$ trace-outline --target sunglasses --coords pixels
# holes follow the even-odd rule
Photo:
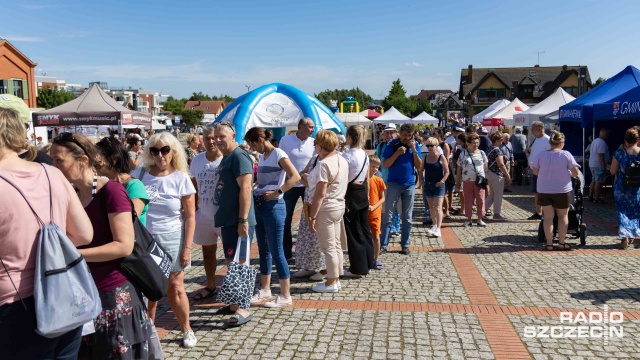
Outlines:
[[[431,147],[435,147],[435,145],[429,144],[430,145],[425,145],[430,148]]]
[[[214,125],[221,126],[223,126],[229,128],[234,134],[235,132],[235,128],[233,124],[231,122],[227,121],[222,121]]]
[[[88,154],[86,148],[76,139],[75,138],[73,133],[68,132],[64,132],[64,133],[59,134],[58,138],[63,142],[72,142],[82,149],[86,156]]]
[[[149,149],[151,155],[156,156],[161,153],[163,155],[167,155],[171,150],[170,146],[165,146],[161,148],[151,147]]]

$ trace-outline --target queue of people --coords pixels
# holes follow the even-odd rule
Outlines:
[[[433,224],[427,231],[431,237],[442,237],[441,223],[453,212],[453,194],[458,193],[465,226],[471,226],[474,213],[476,226],[487,227],[486,220],[505,221],[501,208],[505,186],[511,184],[511,168],[521,152],[501,131],[490,134],[481,127],[453,128],[449,137],[440,129],[418,142],[413,124],[389,125],[384,129],[386,140],[371,156],[364,151],[365,131],[361,126],[349,126],[343,140],[329,130],[315,131],[313,120],[301,118],[296,132],[274,143],[271,130],[254,126],[244,135],[247,151],[238,144],[234,125],[224,120],[202,130],[202,138],[189,135],[186,148],[169,131],[151,135],[143,148],[139,138],[128,139],[128,148],[113,136],[94,142],[80,134],[62,133],[53,139],[50,151],[53,167],[27,161],[35,158],[36,148],[28,142],[23,124],[15,111],[0,109],[0,188],[9,200],[0,203],[9,220],[0,222],[1,239],[0,254],[4,272],[0,274],[0,347],[13,358],[76,358],[160,359],[162,352],[154,322],[158,303],[146,299],[121,269],[119,260],[130,255],[134,246],[133,211],[153,238],[173,258],[166,295],[182,334],[182,345],[188,349],[198,342],[189,320],[190,306],[185,287],[185,271],[190,268],[193,244],[202,246],[206,282],[194,300],[214,299],[219,291],[215,281],[217,243],[219,238],[227,265],[252,257],[247,250],[255,233],[259,256],[259,285],[248,302],[228,303],[215,312],[228,317],[225,325],[236,328],[253,320],[250,304],[273,308],[292,306],[296,300],[291,293],[291,277],[316,280],[310,291],[334,294],[342,290],[341,279],[360,278],[385,267],[381,260],[396,232],[400,232],[400,253],[409,256],[416,190],[420,187]],[[35,317],[33,297],[34,251],[40,224],[28,220],[32,206],[43,221],[54,221],[80,251],[89,267],[102,303],[102,311],[92,323],[51,340],[34,333],[22,306]],[[528,153],[537,210],[531,218],[543,217],[547,250],[571,250],[565,242],[572,176],[577,176],[580,167],[564,148],[564,135],[556,131],[546,136],[542,125],[534,121],[531,129],[536,140],[522,152]],[[640,236],[640,192],[628,173],[638,161],[640,135],[637,128],[628,130],[622,147],[616,151],[609,171],[616,177],[614,188],[622,249]],[[301,198],[302,210],[295,247],[292,240],[292,219]],[[553,246],[552,217],[558,216],[559,246]],[[276,291],[271,281],[274,264],[279,287]],[[291,274],[292,260],[299,271]],[[12,190],[13,182],[24,195]],[[350,260],[345,268],[344,251]],[[349,150],[338,151],[343,143]],[[597,143],[592,151],[599,154]]]

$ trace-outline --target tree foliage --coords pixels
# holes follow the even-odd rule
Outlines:
[[[187,99],[183,98],[184,99],[177,99],[171,96],[169,96],[166,101],[162,104],[164,112],[165,111],[170,111],[174,114],[177,115],[181,115],[184,109]]]
[[[172,113],[176,115],[180,115],[184,113],[184,108],[187,101],[200,101],[221,100],[228,104],[236,99],[226,94],[222,94],[218,96],[211,96],[207,94],[200,92],[193,92],[191,97],[179,99],[169,96],[166,101],[162,105],[164,110],[174,112]]]
[[[182,117],[182,122],[185,122],[184,123],[192,126],[196,126],[200,124],[204,118],[204,111],[201,110],[183,109],[181,113]]]
[[[596,81],[594,85],[595,86],[596,86],[602,83],[607,80],[607,78],[601,77],[599,77]]]
[[[45,87],[39,90],[38,89],[37,104],[38,107],[47,109],[55,107],[63,104],[76,98],[76,96],[74,93],[55,87]]]
[[[315,97],[328,107],[332,107],[331,104],[331,100],[336,100],[338,104],[338,108],[341,101],[345,101],[347,97],[353,97],[355,101],[359,103],[361,110],[366,108],[370,104],[373,102],[372,97],[367,94],[357,87],[352,89],[338,89],[332,90],[328,89],[317,94],[314,94]]]
[[[407,116],[411,117],[416,115],[425,109],[430,107],[428,103],[421,105],[421,110],[418,111],[418,100],[407,97],[406,92],[399,79],[393,81],[393,82],[389,93],[381,103],[385,110],[389,109],[393,106],[399,111]]]

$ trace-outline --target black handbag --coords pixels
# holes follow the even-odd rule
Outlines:
[[[151,301],[158,301],[165,295],[168,287],[169,276],[172,268],[173,259],[160,244],[158,244],[138,218],[132,202],[132,216],[135,235],[135,241],[132,253],[128,256],[122,259],[120,266],[127,279]]]

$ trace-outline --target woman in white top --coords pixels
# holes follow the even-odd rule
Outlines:
[[[309,228],[312,233],[317,233],[318,242],[321,250],[325,257],[327,271],[326,282],[321,282],[312,287],[312,291],[336,293],[340,290],[339,276],[343,274],[343,254],[341,244],[341,232],[343,217],[345,209],[345,197],[348,180],[348,163],[336,150],[338,143],[338,138],[334,133],[328,130],[319,130],[314,141],[315,150],[318,155],[319,162],[308,175],[309,192],[314,195],[309,212]]]
[[[258,302],[272,298],[270,287],[272,266],[272,257],[276,266],[280,287],[280,294],[275,299],[264,304],[265,307],[281,307],[293,305],[290,293],[290,271],[283,250],[284,225],[286,214],[286,209],[282,194],[293,187],[300,180],[300,176],[284,151],[274,147],[270,141],[273,135],[271,130],[255,127],[247,132],[244,139],[251,148],[260,154],[258,164],[257,183],[253,192],[256,221],[256,234],[260,257],[261,288],[252,299],[253,303]]]
[[[345,211],[344,218],[348,252],[350,263],[349,273],[344,275],[367,275],[370,269],[374,268],[374,256],[372,235],[368,221],[369,199],[368,201],[369,187],[368,156],[362,148],[365,141],[365,132],[361,126],[354,125],[347,128],[346,143],[351,149],[341,155],[346,159],[349,166],[348,171],[348,185],[345,200]]]
[[[140,180],[145,186],[149,199],[146,226],[149,232],[172,257],[174,261],[170,275],[167,293],[171,307],[177,319],[183,333],[183,346],[188,348],[195,346],[197,340],[190,326],[189,317],[189,301],[185,292],[184,283],[184,269],[190,268],[192,242],[195,228],[195,189],[188,173],[187,161],[184,149],[176,137],[167,132],[163,132],[150,137],[142,157],[142,166],[132,172],[131,176]],[[152,320],[155,318],[156,302],[149,301],[149,313]]]

